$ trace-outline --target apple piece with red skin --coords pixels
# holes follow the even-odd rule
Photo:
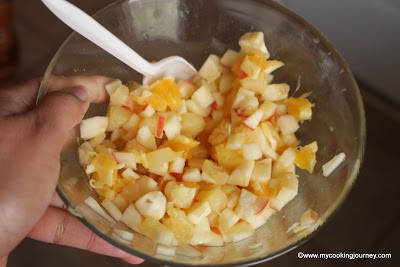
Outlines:
[[[162,138],[165,126],[166,121],[166,117],[164,116],[159,116],[158,124],[157,128],[156,137],[158,138]]]
[[[134,104],[135,104],[133,100],[129,97],[128,97],[125,104],[122,107],[132,112],[133,112],[134,108]]]
[[[109,123],[109,119],[108,117],[104,117],[96,116],[98,117],[93,117],[82,121],[80,127],[80,133],[81,139],[86,140],[93,138],[101,134],[106,132]]]
[[[244,123],[248,128],[253,129],[253,130],[257,128],[257,127],[261,121],[263,115],[263,111],[259,109],[255,112],[244,121]]]
[[[209,228],[211,229],[210,230],[215,233],[221,236],[222,236],[222,234],[219,228],[214,226]]]
[[[267,206],[270,200],[271,199],[265,196],[258,196],[256,200],[253,205],[254,214],[257,215],[261,213]]]

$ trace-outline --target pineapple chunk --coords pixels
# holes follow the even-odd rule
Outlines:
[[[208,191],[204,190],[198,193],[199,194],[195,197],[201,201],[208,201],[212,210],[216,211],[218,213],[222,211],[222,210],[226,208],[227,201],[227,197],[225,193],[218,187],[215,188]]]
[[[210,55],[202,66],[199,71],[200,76],[207,80],[210,83],[214,81],[220,77],[222,72],[222,69],[219,62],[220,62],[220,58],[218,56],[214,55]]]
[[[113,131],[118,129],[130,119],[132,112],[124,108],[117,106],[111,106],[108,112],[108,116],[109,120],[107,130],[109,131]]]
[[[240,46],[243,51],[248,54],[253,54],[259,52],[264,52],[267,58],[269,57],[269,53],[265,44],[264,37],[264,33],[262,32],[250,32],[245,34],[240,38],[239,43]]]
[[[197,189],[193,187],[188,187],[181,183],[178,183],[174,181],[169,181],[165,187],[164,191],[166,198],[167,196],[168,201],[173,203],[175,207],[180,208],[186,209],[191,207],[193,201],[197,191]]]
[[[174,234],[170,229],[161,223],[157,220],[149,217],[146,217],[140,227],[140,232],[142,233],[153,241],[153,242],[162,244],[170,246],[174,244],[176,241]]]
[[[234,64],[238,58],[239,54],[239,53],[233,50],[229,49],[228,49],[222,57],[220,61],[221,64],[223,65],[231,68]]]
[[[228,173],[227,172],[224,168],[221,167],[216,165],[213,161],[207,160],[205,160],[202,167],[203,174],[206,173],[214,180],[217,185],[224,185],[227,181],[229,177]]]
[[[249,183],[255,164],[256,163],[252,160],[253,161],[246,161],[237,167],[231,174],[227,182],[229,184],[241,186],[246,187],[250,184]]]
[[[138,179],[128,183],[123,187],[122,191],[122,195],[128,203],[129,202],[134,202],[138,199],[144,195],[149,192],[156,191],[157,189],[157,182],[156,182],[152,179],[151,178],[146,176],[143,176]]]
[[[290,89],[289,85],[285,83],[280,83],[282,84],[271,84],[266,86],[262,94],[262,99],[264,100],[275,101],[284,100],[288,98],[288,94],[290,90]]]
[[[127,103],[129,91],[128,87],[127,87],[123,85],[119,85],[110,96],[110,105],[113,106],[123,106]]]
[[[188,211],[188,217],[193,224],[197,224],[204,219],[211,213],[211,209],[210,205],[208,201],[201,201],[193,204]]]
[[[190,241],[193,235],[194,227],[193,223],[190,220],[184,211],[181,210],[176,208],[171,208],[173,209],[168,209],[167,213],[169,217],[162,219],[162,223],[167,227],[174,233],[176,238],[179,243],[184,244],[189,244]]]
[[[205,128],[205,122],[203,117],[198,115],[194,113],[186,113],[182,115],[182,119],[181,123],[182,127],[182,131],[181,131],[183,135],[194,138],[195,137],[201,133]]]

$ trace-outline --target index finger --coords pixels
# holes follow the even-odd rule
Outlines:
[[[90,102],[95,103],[100,103],[105,101],[108,99],[108,95],[105,89],[105,85],[114,80],[108,77],[98,75],[92,76],[63,76],[53,75],[45,79],[45,86],[44,90],[46,94],[53,91],[58,91],[74,87],[81,86],[85,88],[88,94]]]

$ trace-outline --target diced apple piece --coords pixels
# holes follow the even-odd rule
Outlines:
[[[182,96],[182,99],[186,99],[186,100],[191,98],[193,94],[197,89],[197,88],[194,84],[189,81],[185,80],[179,80],[177,84],[179,90]]]
[[[121,175],[124,178],[129,181],[135,180],[141,177],[130,168],[128,168],[122,172]]]
[[[221,236],[211,231],[208,221],[205,217],[196,225],[193,232],[193,236],[190,242],[190,244],[194,246],[198,245],[217,246],[222,246],[223,244],[223,240]]]
[[[323,174],[326,177],[330,175],[345,159],[346,157],[345,153],[341,153],[335,156],[329,161],[322,166]]]
[[[98,116],[92,118],[86,119],[81,122],[80,129],[80,135],[83,140],[87,140],[95,137],[105,132],[107,129],[109,121],[108,117],[102,117]]]
[[[254,181],[264,183],[268,183],[271,177],[272,163],[272,159],[270,158],[268,158],[263,160],[255,162],[255,166],[251,177],[251,181]]]
[[[290,89],[289,85],[285,83],[280,83],[282,84],[270,84],[265,87],[265,89],[262,94],[262,99],[264,100],[275,101],[284,100],[288,98],[288,94],[290,90]]]
[[[180,156],[178,152],[174,152],[171,148],[167,147],[165,148],[159,149],[147,154],[146,156],[148,165],[148,170],[153,173],[155,174],[162,175],[160,176],[165,175],[168,171],[168,163],[176,159]],[[167,168],[165,171],[165,164],[167,164]]]
[[[199,89],[195,91],[191,98],[200,108],[204,109],[208,107],[214,102],[214,98],[212,94],[207,85],[204,85],[199,88]]]
[[[246,56],[242,63],[240,67],[240,70],[245,72],[251,79],[257,79],[261,71],[261,68],[250,60],[248,56]]]
[[[250,179],[255,165],[255,161],[245,161],[245,162],[239,165],[231,174],[228,180],[227,181],[228,184],[238,185],[240,186],[247,187],[249,184]]]
[[[240,221],[228,230],[228,236],[229,234],[233,242],[237,242],[247,238],[253,235],[255,230],[254,229],[254,228],[244,221]]]
[[[149,217],[146,217],[140,227],[140,232],[142,233],[154,242],[156,243],[163,244],[169,246],[173,245],[176,241],[174,235],[174,233],[167,227],[161,223],[157,220]]]
[[[218,56],[214,55],[211,54],[207,59],[200,69],[199,72],[200,76],[207,80],[210,83],[214,81],[218,78],[219,78],[222,72],[222,69],[219,62],[220,62],[220,58]]]
[[[296,132],[299,128],[300,127],[297,120],[296,120],[294,116],[290,115],[282,115],[284,116],[280,116],[277,121],[277,125],[282,133],[283,134],[292,134]]]
[[[179,157],[174,160],[170,162],[168,171],[171,175],[175,174],[181,174],[183,173],[186,161],[187,160],[181,157]]]
[[[229,176],[227,172],[224,168],[219,166],[215,163],[214,162],[209,160],[205,160],[203,165],[202,168],[203,174],[205,173],[209,175],[215,182],[218,185],[222,185],[226,184],[227,180],[228,180]]]
[[[125,224],[132,229],[136,231],[139,231],[139,228],[142,222],[143,222],[143,218],[141,214],[139,213],[134,204],[129,204],[129,205],[124,212],[121,218],[121,221]]]
[[[180,105],[176,111],[176,113],[182,116],[183,115],[189,112],[188,111],[188,110],[186,101],[182,99],[180,102]]]
[[[260,127],[264,136],[272,150],[276,150],[278,146],[279,142],[279,135],[276,129],[269,121],[265,121],[260,124]]]
[[[265,44],[264,37],[264,33],[262,32],[251,32],[244,34],[239,40],[239,44],[241,48],[244,52],[248,54],[252,54],[258,52],[262,52],[266,54],[267,58],[269,57],[269,53]]]
[[[255,202],[254,203],[253,210],[255,215],[257,215],[261,213],[267,206],[269,202],[270,198],[269,198],[265,196],[258,196]]]
[[[128,121],[131,116],[132,112],[124,108],[117,106],[111,106],[109,109],[108,114],[109,120],[107,129],[108,131],[112,131],[116,130],[122,126],[122,125]]]
[[[121,212],[118,208],[119,207],[115,206],[113,202],[107,199],[105,199],[101,204],[105,209],[116,221],[120,221],[122,217],[122,213]]]
[[[154,108],[150,105],[147,105],[143,111],[141,113],[140,111],[140,116],[146,118],[152,117],[155,113],[155,112]]]
[[[235,212],[243,219],[245,219],[249,217],[254,215],[253,207],[258,197],[246,189],[242,189],[240,193],[240,197],[236,207]]]
[[[114,199],[113,201],[112,199],[113,204],[122,212],[127,208],[129,204],[122,195],[123,194],[117,194],[115,198]]]
[[[122,85],[122,84],[121,80],[117,79],[105,85],[105,88],[109,96],[111,96],[118,87]]]
[[[186,170],[185,169],[184,175],[183,173],[182,179],[184,182],[188,182],[193,183],[200,182],[202,179],[202,177],[199,169],[197,168],[190,168]]]
[[[240,189],[236,187],[237,189],[237,190],[228,195],[227,208],[234,209],[237,205],[239,201],[240,197],[240,193],[241,193]]]
[[[222,73],[220,80],[219,87],[219,91],[223,94],[227,93],[228,92],[232,89],[233,86],[232,85],[236,77],[235,76],[232,72],[224,72],[226,73]]]
[[[218,213],[222,211],[222,210],[226,208],[227,198],[226,194],[218,187],[215,188],[207,191],[206,190],[200,191],[196,198],[202,201],[208,201],[212,210]]]
[[[300,220],[300,224],[303,226],[307,226],[311,225],[317,221],[318,217],[318,213],[310,209],[307,210],[307,211],[302,214]]]
[[[235,150],[237,149],[241,149],[244,142],[245,142],[246,138],[246,134],[244,133],[236,133],[238,134],[233,134],[229,136],[227,141],[226,148],[229,149]]]
[[[164,128],[164,131],[168,139],[168,140],[172,140],[175,136],[179,134],[182,128],[180,121],[181,121],[181,117],[177,115],[172,115],[167,121]]]
[[[161,255],[168,257],[174,257],[176,253],[176,247],[172,246],[168,246],[163,244],[157,244],[156,248],[155,253]]]
[[[140,128],[137,135],[137,140],[139,144],[143,146],[152,150],[158,149],[157,148],[156,142],[155,140],[155,136],[153,135],[152,134],[149,127],[148,126],[144,126]]]
[[[284,63],[280,61],[276,60],[269,60],[266,62],[266,66],[264,72],[265,73],[269,74],[281,67],[284,66]]]
[[[296,157],[296,153],[295,149],[290,147],[285,150],[278,159],[273,166],[272,175],[272,176],[276,176],[280,174],[285,173],[292,172],[292,167],[294,163]]]
[[[181,123],[182,127],[182,134],[183,134],[189,137],[195,137],[204,130],[205,126],[204,118],[194,113],[187,113],[182,115],[182,119]]]
[[[84,203],[105,219],[110,222],[113,221],[113,218],[106,213],[100,205],[93,197],[90,196],[84,200]]]
[[[141,197],[135,202],[135,206],[140,213],[141,214],[145,217],[149,217],[154,219],[156,220],[160,220],[164,215],[166,211],[166,199],[163,193],[159,191],[154,191],[146,194]]]
[[[228,49],[222,57],[220,61],[221,64],[223,65],[231,68],[237,60],[239,56],[239,53],[233,50],[229,49]]]
[[[230,228],[238,222],[240,218],[232,209],[228,208],[221,212],[221,215],[218,220],[219,224],[226,229],[228,229]]]
[[[255,96],[255,92],[248,90],[244,88],[240,88],[237,94],[236,95],[233,103],[232,106],[233,110],[235,108],[242,107],[242,106],[241,102],[250,97],[254,97]]]
[[[133,113],[132,113],[129,119],[122,125],[122,129],[124,129],[126,131],[132,131],[136,129],[137,129],[138,123],[139,125],[140,118],[137,114]]]
[[[249,77],[241,79],[240,82],[241,86],[246,89],[252,91],[256,93],[261,94],[264,92],[266,87],[269,83],[269,75],[262,72],[261,72],[256,80]]]
[[[173,203],[175,207],[187,209],[191,206],[197,191],[198,190],[194,187],[188,187],[181,183],[178,183],[174,181],[169,181],[165,187],[164,192],[168,200],[168,201]]]
[[[196,168],[201,169],[204,163],[205,159],[203,158],[193,158],[188,160],[188,164],[189,168]]]
[[[128,87],[127,87],[123,85],[119,85],[110,96],[110,105],[113,106],[123,106],[127,103],[129,91]]]
[[[224,116],[224,112],[223,109],[218,109],[220,110],[214,110],[212,113],[212,119],[215,121],[221,122]]]
[[[263,116],[263,111],[260,109],[259,109],[255,112],[243,122],[245,125],[251,129],[256,129],[261,120]]]
[[[275,113],[277,106],[278,105],[273,102],[267,100],[262,103],[264,104],[261,104],[260,108],[263,112],[263,115],[262,120],[266,120],[270,118]]]
[[[192,100],[187,100],[186,102],[188,110],[191,112],[196,114],[202,117],[207,117],[211,114],[212,108],[211,106],[208,107],[204,109],[199,106]]]
[[[287,134],[285,135],[281,135],[282,142],[287,146],[292,146],[294,147],[298,145],[298,141],[296,136],[294,135],[296,134]]]
[[[188,212],[188,216],[191,221],[193,224],[197,224],[204,219],[211,213],[211,209],[210,205],[208,201],[202,201],[194,203],[189,209]]]
[[[293,190],[292,188],[284,187],[282,187],[276,196],[272,201],[270,207],[271,205],[271,208],[277,211],[279,211],[288,203],[297,195],[297,190]]]
[[[213,108],[214,110],[221,109],[224,103],[224,98],[222,94],[223,93],[217,92],[213,92],[212,95],[214,99],[213,106]]]
[[[136,170],[136,163],[135,156],[133,153],[125,152],[113,152],[113,155],[117,162],[120,163],[124,163],[127,168],[131,168]]]
[[[287,105],[285,104],[277,104],[277,109],[276,107],[275,115],[279,116],[286,115],[287,113]]]
[[[128,183],[123,187],[122,191],[122,195],[128,203],[129,202],[134,202],[138,199],[144,195],[149,192],[156,191],[157,189],[157,182],[152,179],[152,178],[145,176],[141,176],[140,178],[134,181]]]
[[[166,117],[164,116],[159,116],[159,119],[157,128],[156,137],[158,138],[162,138],[165,126],[166,121]]]
[[[247,144],[243,145],[243,157],[247,160],[257,160],[261,158],[262,158],[262,152],[259,145],[256,143],[249,143],[251,144]]]

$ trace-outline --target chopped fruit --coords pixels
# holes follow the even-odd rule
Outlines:
[[[87,140],[95,137],[103,133],[105,133],[108,127],[109,119],[108,117],[94,117],[92,118],[86,119],[81,122],[80,129],[80,135],[83,140]]]
[[[218,213],[222,211],[222,210],[226,208],[227,201],[227,197],[225,193],[218,187],[215,188],[208,191],[204,190],[200,192],[199,193],[199,194],[195,197],[201,201],[208,201],[212,210]]]
[[[180,121],[181,121],[181,117],[177,115],[174,115],[168,119],[165,125],[164,130],[165,133],[168,139],[168,140],[172,140],[173,138],[179,134],[182,128]]]
[[[265,89],[262,94],[262,99],[264,100],[275,101],[284,100],[288,98],[288,94],[290,90],[290,88],[288,84],[284,83],[280,84],[271,84],[266,86]]]
[[[300,147],[296,154],[295,162],[296,166],[302,169],[304,169],[310,172],[311,173],[313,173],[316,162],[316,152],[318,151],[318,147],[317,142],[313,142],[303,147]]]
[[[108,113],[109,120],[108,124],[107,131],[113,131],[118,129],[119,128],[130,119],[132,113],[124,108],[116,106],[110,106]]]
[[[185,169],[184,175],[183,173],[182,180],[185,182],[189,182],[193,183],[200,182],[202,179],[202,177],[199,169],[197,168],[190,168],[186,170]]]
[[[186,100],[191,98],[193,94],[197,89],[195,85],[189,81],[185,80],[182,80],[178,81],[177,85],[183,99],[187,99]]]
[[[218,220],[219,224],[226,229],[228,229],[230,228],[238,222],[240,218],[232,209],[228,208],[221,212],[221,215]]]
[[[111,96],[114,92],[119,86],[122,86],[122,84],[121,80],[117,79],[105,85],[105,88],[109,96]]]
[[[297,98],[291,97],[286,100],[287,110],[287,114],[292,115],[299,121],[310,120],[312,116],[312,105],[310,101],[308,99],[304,98]]]
[[[182,134],[193,138],[200,134],[205,128],[205,122],[203,117],[198,115],[194,113],[187,113],[182,115],[182,120],[181,122],[182,128],[181,132]]]
[[[262,32],[250,32],[239,38],[240,52],[229,50],[221,57],[210,55],[197,74],[191,80],[176,80],[174,76],[167,76],[149,85],[141,85],[133,81],[123,85],[118,79],[105,86],[110,98],[107,116],[83,120],[81,127],[81,136],[77,150],[78,160],[88,177],[89,184],[99,196],[101,203],[89,197],[85,202],[107,220],[120,221],[135,231],[146,236],[156,243],[155,253],[166,256],[183,255],[187,252],[197,257],[202,255],[196,249],[205,249],[209,246],[222,246],[225,242],[240,241],[250,236],[274,214],[279,211],[297,195],[299,188],[296,166],[312,172],[316,163],[317,142],[298,148],[300,143],[295,134],[303,121],[311,119],[313,104],[304,96],[288,98],[290,87],[287,83],[272,84],[273,72],[284,65],[280,60],[270,60]],[[316,212],[308,211],[301,217],[301,222],[291,228],[292,232],[297,233],[313,225],[317,218]],[[323,174],[328,175],[345,159],[343,152],[323,166]],[[118,229],[111,234],[122,242],[132,242],[133,233]],[[99,203],[106,209],[111,216],[106,213]]]
[[[153,150],[157,148],[155,137],[155,136],[151,134],[150,128],[148,126],[144,126],[140,128],[137,135],[137,140],[139,144],[149,149]]]
[[[260,109],[255,112],[249,117],[244,121],[244,124],[251,129],[256,129],[261,120],[263,116],[263,111]]]
[[[182,151],[188,151],[199,145],[199,142],[194,140],[194,139],[187,137],[183,135],[176,135],[174,139],[165,141],[162,145],[161,147],[168,147],[177,152]]]
[[[125,210],[122,216],[121,221],[127,225],[127,226],[136,231],[139,231],[139,228],[143,221],[143,218],[141,214],[139,213],[134,204],[129,204],[129,205]]]
[[[253,172],[251,177],[251,181],[261,182],[264,183],[268,183],[271,177],[272,163],[272,162],[271,158],[267,158],[267,159],[256,161]]]
[[[228,67],[232,67],[233,65],[236,61],[239,55],[237,52],[230,49],[228,49],[222,57],[220,61],[221,64]]]
[[[153,242],[163,244],[169,246],[173,245],[175,241],[174,233],[167,227],[158,221],[158,220],[148,217],[143,220],[143,221],[140,225],[139,230],[140,228],[140,232],[152,240]]]
[[[214,81],[221,76],[222,70],[222,69],[219,62],[220,62],[220,58],[218,56],[214,55],[210,55],[202,66],[199,71],[200,76],[207,80],[210,83]]]
[[[168,171],[171,175],[178,174],[182,174],[184,170],[186,161],[187,160],[181,157],[179,157],[174,160],[170,162]]]
[[[168,209],[167,213],[169,217],[162,219],[162,223],[166,226],[173,232],[174,232],[176,238],[179,243],[184,244],[188,244],[190,241],[193,235],[194,228],[193,224],[185,213],[185,212],[181,210],[176,208],[171,208],[173,209]]]
[[[149,192],[156,191],[157,189],[157,184],[152,178],[145,176],[143,176],[138,179],[129,183],[128,183],[124,186],[122,191],[122,195],[128,203],[129,202],[134,202],[138,199],[144,195]]]
[[[164,217],[164,215],[166,211],[166,199],[163,193],[159,191],[154,191],[146,194],[136,200],[135,205],[137,209],[143,216],[147,218],[147,217],[152,218],[156,220],[159,220]]]
[[[244,159],[249,160],[257,160],[261,158],[262,158],[262,152],[259,145],[256,143],[249,143],[251,144],[247,144],[243,145],[243,155]]]
[[[322,166],[323,174],[326,177],[330,175],[345,159],[346,157],[345,153],[341,153],[335,156],[329,161]]]
[[[244,187],[248,187],[250,179],[255,165],[255,161],[245,161],[245,162],[238,166],[232,173],[229,178],[227,182],[229,184],[236,185]]]
[[[204,85],[199,88],[199,89],[195,91],[191,98],[200,108],[204,109],[210,106],[214,101],[213,95],[207,85]]]
[[[211,209],[210,205],[208,201],[201,201],[195,203],[189,208],[188,213],[188,217],[193,224],[197,224],[204,219],[211,213]]]
[[[205,173],[211,177],[215,182],[218,185],[222,185],[226,184],[227,180],[228,180],[229,176],[226,170],[223,168],[219,166],[214,162],[209,160],[205,160],[202,167],[203,174]]]
[[[266,57],[269,57],[269,53],[265,44],[263,32],[252,32],[244,34],[241,38],[240,37],[239,44],[240,46],[243,51],[248,54],[251,54],[259,52],[265,53]]]
[[[157,130],[156,135],[157,138],[162,138],[165,126],[166,118],[167,117],[161,116],[159,118]]]
[[[180,208],[186,209],[190,207],[191,207],[193,201],[197,191],[197,189],[193,187],[188,187],[186,186],[182,183],[178,183],[174,181],[169,181],[165,187],[164,191],[168,201],[173,203],[175,207]]]
[[[277,125],[282,133],[285,134],[292,134],[296,132],[299,128],[300,127],[297,120],[296,120],[294,116],[290,115],[282,115],[284,116],[280,116],[277,120]]]
[[[113,92],[110,96],[110,105],[113,106],[123,106],[127,103],[129,91],[128,87],[124,86],[125,85],[121,85],[114,89]]]

